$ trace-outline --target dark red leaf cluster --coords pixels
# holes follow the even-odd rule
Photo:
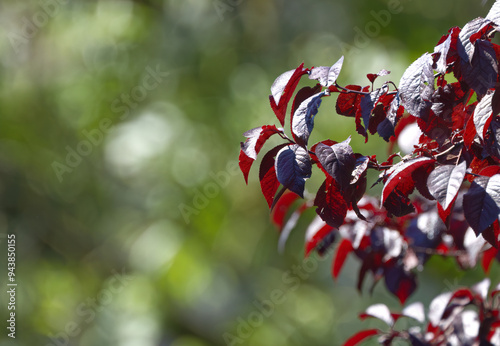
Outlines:
[[[271,87],[271,106],[280,124],[285,125],[287,107],[303,75],[317,84],[304,86],[295,93],[289,117],[291,136],[272,124],[258,127],[245,133],[247,140],[241,144],[240,166],[246,181],[253,162],[268,139],[277,133],[285,142],[269,150],[260,163],[259,177],[263,194],[281,231],[280,246],[284,244],[288,235],[306,209],[314,207],[317,215],[306,231],[306,256],[315,249],[321,256],[339,240],[332,266],[332,276],[337,278],[347,257],[353,255],[360,261],[357,289],[363,288],[367,273],[373,277],[370,291],[382,278],[387,289],[403,303],[417,288],[417,273],[432,255],[455,257],[461,269],[474,267],[480,258],[486,272],[494,258],[500,259],[500,89],[498,63],[500,47],[491,41],[500,26],[500,6],[498,0],[485,18],[476,18],[460,28],[455,26],[439,40],[432,53],[426,52],[407,68],[397,85],[391,81],[380,82],[379,77],[387,78],[389,70],[367,74],[367,85],[339,85],[344,57],[331,66],[304,68],[304,64],[279,76]],[[339,115],[354,118],[356,132],[368,140],[370,135],[377,134],[389,143],[390,151],[397,142],[410,151],[404,154],[392,153],[386,161],[379,162],[375,156],[356,153],[350,145],[351,139],[326,139],[310,146],[309,141],[323,98],[336,95],[336,110]],[[314,165],[326,176],[313,197],[309,197],[296,209],[295,199],[306,196],[306,180],[311,176]],[[380,178],[372,184],[383,184],[380,201],[366,195],[368,170],[376,170]],[[353,344],[379,331],[370,330],[354,337],[349,344]],[[419,345],[428,345],[417,336],[407,335]],[[406,143],[410,137],[419,138],[413,143]]]

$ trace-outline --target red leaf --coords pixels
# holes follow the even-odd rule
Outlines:
[[[265,142],[273,135],[278,133],[282,133],[284,131],[282,129],[278,129],[275,125],[264,125],[264,126],[255,128],[248,131],[243,134],[248,139],[240,144],[241,148],[239,159],[239,165],[242,172],[244,176],[246,182],[248,183],[248,175],[254,160],[258,157],[257,156]]]
[[[382,193],[381,204],[383,205],[390,194],[394,192],[395,189],[406,183],[411,182],[412,185],[414,185],[412,175],[415,170],[421,167],[434,164],[435,160],[431,158],[424,157],[420,157],[404,162],[402,162],[395,166],[384,186]],[[400,192],[406,192],[402,190],[404,189],[399,188]]]
[[[290,144],[282,144],[270,150],[263,158],[260,167],[259,174],[259,178],[262,192],[270,208],[273,202],[274,197],[280,184],[276,176],[275,165],[275,160],[274,158],[281,148]]]
[[[286,114],[287,106],[296,87],[302,76],[308,72],[308,69],[303,69],[303,62],[297,69],[286,72],[281,75],[276,79],[271,88],[272,95],[269,96],[270,102],[271,107],[283,127]]]
[[[292,192],[287,192],[277,201],[274,207],[271,215],[273,223],[280,229],[283,227],[284,221],[285,216],[288,211],[290,207],[299,197],[298,195]]]
[[[244,176],[245,181],[248,185],[248,178],[249,172],[253,163],[254,159],[251,158],[246,155],[243,150],[240,150],[239,159],[239,166]]]
[[[365,339],[375,335],[379,334],[379,330],[377,329],[370,329],[368,330],[364,330],[357,333],[347,340],[343,345],[344,346],[353,346],[357,345]]]
[[[341,91],[337,99],[336,106],[336,110],[339,115],[343,115],[349,117],[355,117],[357,109],[359,108],[360,101],[362,95],[356,93],[352,93]],[[358,85],[348,85],[344,87],[350,90],[357,91],[361,91],[362,87]]]
[[[336,280],[338,276],[349,253],[353,251],[353,249],[351,241],[347,239],[343,239],[340,243],[337,249],[337,250],[332,266],[332,275]]]
[[[327,225],[318,215],[309,226],[306,233],[306,238],[305,257],[309,256],[310,252],[316,248],[320,242],[334,231],[333,226]]]
[[[492,262],[495,257],[496,257],[499,250],[494,248],[491,248],[483,252],[482,265],[483,269],[487,275],[489,272],[489,270]]]

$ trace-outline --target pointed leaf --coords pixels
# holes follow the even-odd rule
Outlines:
[[[498,26],[500,26],[500,1],[497,0],[492,6],[486,17],[486,19],[490,20],[496,24]]]
[[[278,128],[274,125],[265,125],[250,130],[244,133],[244,135],[248,139],[243,143],[241,143],[241,150],[250,158],[254,160],[257,159],[257,156],[265,142],[273,135],[279,133],[283,133],[283,128]]]
[[[317,206],[316,212],[328,225],[337,228],[343,224],[347,211],[348,205],[344,198],[339,185],[333,178],[328,176],[325,181],[320,187],[316,195],[314,202],[314,206]]]
[[[332,266],[332,274],[335,279],[337,279],[338,275],[339,275],[342,268],[349,253],[353,251],[353,248],[351,242],[347,239],[343,239],[340,243],[337,249],[337,250]]]
[[[330,146],[320,143],[317,145],[315,153],[320,163],[329,175],[333,177],[340,185],[343,188],[347,187],[349,184],[356,160],[352,149],[349,144],[351,139],[350,137],[342,142]]]
[[[450,165],[442,165],[435,168],[430,174],[427,180],[430,194],[437,200],[445,211],[455,199],[465,177],[467,166],[466,162],[462,161],[458,166]]]
[[[407,112],[416,117],[425,117],[431,104],[430,100],[434,90],[434,77],[432,69],[432,57],[429,53],[425,53],[413,63],[408,68],[404,73],[400,81],[400,88],[399,88],[402,104],[407,111]]]
[[[343,345],[344,346],[354,346],[358,345],[364,340],[375,335],[379,334],[379,330],[375,329],[370,329],[368,330],[364,330],[357,333],[348,339]]]
[[[275,160],[274,158],[281,149],[290,144],[282,144],[270,150],[263,158],[260,167],[259,174],[259,178],[262,192],[270,208],[272,206],[274,197],[277,191],[280,184],[276,176],[275,165]]]
[[[417,286],[415,274],[414,273],[405,271],[402,267],[396,267],[394,266],[386,268],[384,274],[385,282],[387,289],[397,297],[402,305],[406,301],[409,296],[414,292]]]
[[[297,109],[293,115],[292,120],[292,132],[295,138],[298,140],[299,144],[307,145],[309,137],[313,129],[314,125],[314,117],[317,113],[319,107],[321,103],[321,97],[325,96],[325,92],[323,91],[312,96],[303,101]]]
[[[322,240],[326,237],[330,235],[335,231],[333,227],[327,224],[323,221],[319,215],[317,215],[313,220],[308,227],[306,231],[306,237],[305,242],[306,240],[305,256],[307,257],[313,249],[315,249]]]
[[[474,230],[477,236],[480,234],[498,218],[500,201],[500,174],[496,174],[491,177],[480,176],[473,181],[468,191],[464,196],[463,201],[464,214],[467,221]]]
[[[413,186],[413,181],[411,176],[414,171],[419,168],[423,166],[429,165],[433,165],[435,161],[434,159],[425,157],[420,157],[418,158],[409,160],[405,162],[403,161],[396,165],[393,170],[386,182],[383,189],[381,197],[381,204],[383,205],[390,194],[401,184],[405,184],[410,179]]]
[[[305,184],[305,180],[311,176],[311,171],[312,165],[307,151],[303,148],[295,144],[294,144],[281,149],[276,156],[275,165],[275,169],[277,173],[277,179],[283,186],[302,197],[303,195]]]
[[[483,141],[490,124],[493,117],[492,108],[492,103],[493,93],[487,93],[479,102],[476,107],[474,111],[473,116],[474,125],[476,129],[478,135]]]
[[[373,317],[378,319],[384,322],[389,326],[393,326],[394,322],[395,322],[390,311],[388,307],[384,304],[378,303],[380,304],[375,304],[370,306],[366,309],[364,313],[360,314],[359,318],[363,320],[369,317]]]
[[[359,107],[360,100],[362,95],[357,93],[353,93],[342,91],[338,96],[336,104],[336,110],[339,115],[350,117],[355,117],[356,112]],[[361,91],[362,87],[358,85],[348,85],[344,87],[349,90],[357,91]]]
[[[474,43],[475,51],[470,65],[462,62],[461,65],[463,78],[468,85],[477,93],[479,97],[486,94],[487,90],[494,87],[497,79],[498,69],[498,64],[495,52],[491,42],[484,40],[478,40]]]
[[[420,302],[416,302],[409,305],[402,310],[402,315],[408,317],[412,318],[422,323],[425,321],[425,312],[423,304]]]
[[[278,76],[271,87],[271,92],[273,94],[269,96],[270,102],[271,107],[283,127],[284,123],[285,117],[288,103],[301,77],[305,74],[307,74],[308,70],[303,68],[303,62],[297,69],[288,71]]]
[[[283,229],[284,221],[285,217],[289,210],[291,205],[298,199],[298,195],[294,193],[288,192],[282,195],[280,199],[276,203],[276,204],[272,210],[271,215],[272,222],[280,229]]]
[[[325,87],[329,87],[335,83],[340,73],[344,59],[343,55],[334,65],[330,67],[324,66],[320,66],[312,69],[309,76],[309,79],[319,80],[318,81],[321,85]]]

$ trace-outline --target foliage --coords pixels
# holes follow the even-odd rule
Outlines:
[[[332,266],[332,274],[336,279],[348,254],[354,254],[361,262],[357,287],[361,291],[367,274],[374,276],[370,291],[382,278],[387,289],[403,304],[417,287],[417,269],[422,269],[431,255],[453,256],[463,269],[474,267],[480,256],[486,273],[493,258],[500,258],[498,254],[500,230],[500,93],[498,67],[500,46],[491,42],[500,25],[500,2],[496,1],[486,18],[473,19],[462,28],[453,27],[438,42],[432,53],[425,53],[407,68],[398,85],[388,80],[376,88],[374,83],[391,72],[385,70],[367,75],[368,85],[339,85],[338,80],[344,61],[343,56],[332,66],[305,68],[303,64],[280,75],[271,86],[270,104],[281,126],[285,126],[288,106],[291,100],[289,123],[291,136],[283,129],[271,124],[255,128],[243,134],[248,138],[241,146],[239,162],[246,181],[252,164],[268,139],[277,134],[285,142],[268,151],[261,160],[259,175],[262,192],[272,212],[273,219],[280,229],[282,245],[302,213],[309,208],[315,208],[317,215],[306,231],[306,256],[314,249],[321,255],[340,238]],[[486,294],[478,295],[477,290],[463,289],[444,299],[444,308],[438,313],[431,308],[430,323],[426,335],[412,332],[382,334],[386,344],[403,335],[415,345],[443,345],[442,335],[454,335],[461,341],[460,326],[455,323],[465,305],[472,304],[478,306],[481,324],[469,340],[492,343],[499,325],[498,311],[493,302],[496,291],[486,305]],[[336,110],[339,115],[355,118],[356,130],[367,142],[370,135],[377,134],[393,146],[403,132],[418,131],[420,135],[410,154],[393,153],[382,163],[376,157],[353,152],[350,137],[341,141],[326,139],[310,146],[309,140],[314,127],[314,121],[324,98],[337,94]],[[311,176],[314,165],[326,176],[314,198],[307,198],[285,219],[298,197],[306,196],[305,183]],[[379,179],[372,185],[383,184],[380,200],[365,195],[368,184],[367,173],[370,169],[379,172]],[[346,345],[354,345],[369,336],[381,334],[373,329],[354,336]],[[294,93],[303,76],[316,81],[316,85],[303,87]],[[387,319],[395,320],[395,314],[387,314]]]

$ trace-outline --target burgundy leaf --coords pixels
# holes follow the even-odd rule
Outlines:
[[[434,197],[443,208],[445,210],[450,206],[455,199],[465,177],[467,166],[466,162],[462,161],[458,166],[450,165],[442,165],[435,168],[430,174],[427,181],[427,186],[428,184],[430,194]]]
[[[312,165],[307,151],[303,148],[295,144],[288,146],[281,149],[276,156],[275,165],[275,169],[277,173],[277,179],[282,185],[303,198],[303,194],[305,185],[305,180],[311,176],[311,171]]]
[[[427,165],[433,165],[435,161],[434,159],[425,157],[421,157],[409,160],[405,162],[403,161],[392,168],[394,168],[384,186],[381,197],[381,204],[383,205],[390,194],[401,184],[407,183],[407,180],[411,180],[411,185],[413,185],[413,181],[411,176],[414,171],[418,168]]]
[[[316,87],[311,87],[307,86],[300,89],[295,95],[291,110],[291,117],[290,128],[292,127],[293,121],[293,115],[296,111],[299,106],[307,99],[312,96],[316,94],[321,91],[321,86],[319,85],[314,86]],[[298,141],[297,140],[292,130],[292,135],[296,141]]]
[[[263,158],[260,167],[259,174],[259,178],[262,192],[270,208],[272,206],[274,197],[280,184],[276,176],[275,166],[275,160],[274,158],[279,151],[285,146],[290,144],[282,144],[270,150]]]
[[[297,69],[288,71],[282,74],[276,79],[271,87],[271,91],[272,95],[269,96],[271,107],[283,127],[286,114],[287,105],[301,77],[308,72],[308,69],[303,69],[303,62]]]
[[[408,68],[404,73],[400,81],[400,85],[399,90],[402,104],[407,111],[407,112],[416,117],[425,117],[430,107],[430,100],[434,90],[434,77],[432,69],[432,57],[429,53],[425,53],[413,63]]]
[[[496,174],[491,177],[480,176],[473,181],[468,191],[464,196],[463,202],[464,214],[467,221],[478,236],[480,234],[498,218],[500,201],[500,174]]]
[[[328,225],[337,228],[342,225],[347,212],[348,204],[346,202],[338,184],[332,177],[327,176],[326,180],[324,182],[320,187],[316,195],[314,202],[314,206],[317,206],[316,212]]]
[[[322,143],[318,144],[315,151],[317,157],[320,163],[329,175],[333,177],[343,189],[349,185],[356,160],[352,149],[349,144],[351,139],[350,137],[343,142],[328,146]]]
[[[342,91],[338,96],[336,104],[336,110],[338,114],[343,115],[349,117],[355,117],[357,110],[359,107],[360,100],[362,95],[355,93],[351,93]],[[349,90],[357,91],[361,91],[362,87],[358,85],[348,85],[344,87]]]
[[[362,342],[364,340],[372,336],[379,334],[379,330],[375,329],[367,329],[369,330],[364,330],[357,333],[348,339],[343,345],[344,346],[355,346]]]
[[[302,102],[293,115],[292,120],[292,133],[295,139],[300,143],[298,144],[307,145],[309,137],[313,129],[314,125],[314,117],[317,113],[319,107],[321,103],[321,97],[326,96],[324,91],[316,94],[308,98]]]

